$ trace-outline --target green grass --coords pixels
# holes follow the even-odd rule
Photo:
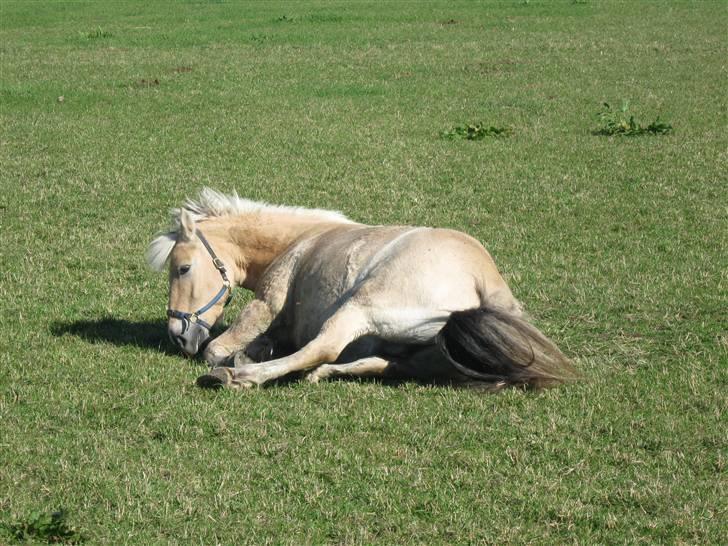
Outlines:
[[[66,525],[92,544],[330,544],[623,543],[720,544],[726,537],[727,237],[726,3],[659,1],[540,1],[380,3],[348,2],[4,2],[0,3],[0,424],[0,543],[13,541],[12,530],[63,508]],[[205,185],[266,201],[341,210],[360,222],[449,226],[469,232],[487,245],[519,299],[587,376],[581,384],[538,394],[513,391],[494,396],[442,388],[343,381],[315,386],[295,383],[241,393],[200,391],[193,383],[203,368],[175,353],[165,334],[166,278],[147,270],[142,257],[150,237],[167,222],[167,210]],[[641,119],[670,121],[672,134],[651,138],[608,138],[592,135],[599,106],[628,100]],[[475,120],[512,130],[512,136],[474,141],[441,139],[439,132]]]

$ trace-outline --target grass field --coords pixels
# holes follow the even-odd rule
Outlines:
[[[0,10],[0,543],[13,541],[24,525],[31,541],[50,540],[52,533],[33,520],[63,508],[70,539],[95,544],[726,544],[727,389],[728,377],[727,290],[728,6],[725,2],[568,0],[413,2],[34,2],[1,0]],[[361,222],[451,226],[483,240],[539,327],[555,340],[585,374],[583,383],[541,393],[507,392],[497,395],[416,385],[342,381],[317,385],[295,383],[240,393],[199,391],[193,384],[203,367],[180,356],[165,338],[166,278],[146,268],[143,251],[154,233],[166,225],[168,209],[207,186],[270,202],[336,209]],[[668,135],[612,137],[595,135],[602,102],[620,106],[623,100],[645,125],[659,117],[674,128]],[[510,135],[473,141],[441,138],[441,133],[478,122],[510,130]]]

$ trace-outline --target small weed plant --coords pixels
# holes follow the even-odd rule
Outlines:
[[[75,529],[69,526],[66,521],[67,517],[67,512],[62,509],[52,513],[34,512],[24,521],[17,522],[6,527],[12,537],[19,542],[29,541],[44,542],[52,544],[79,544],[85,541],[85,538]]]
[[[444,131],[440,133],[441,138],[452,140],[456,139],[475,140],[480,140],[487,137],[504,137],[510,135],[511,131],[505,127],[488,126],[483,123],[476,123],[457,126],[448,131]]]
[[[90,39],[99,39],[110,38],[114,35],[110,32],[105,30],[98,26],[97,28],[85,34],[86,35],[82,34],[85,38]]]
[[[601,110],[597,113],[597,117],[601,125],[593,134],[603,136],[629,136],[652,135],[666,134],[670,133],[673,129],[671,125],[660,121],[659,117],[654,121],[648,125],[644,126],[637,121],[634,115],[629,112],[629,102],[624,100],[619,110],[613,109],[609,103],[604,102]]]

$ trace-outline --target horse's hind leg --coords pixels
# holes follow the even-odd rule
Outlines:
[[[233,388],[248,387],[255,385],[260,385],[293,372],[311,369],[325,363],[335,362],[345,347],[358,338],[369,333],[370,326],[366,314],[354,305],[339,309],[323,326],[318,336],[302,348],[289,356],[259,364],[248,364],[234,368],[217,368],[198,379],[198,385],[205,387],[213,387],[228,386]]]
[[[450,382],[457,379],[448,363],[436,345],[428,345],[415,350],[405,357],[390,360],[375,356],[362,358],[351,362],[340,364],[322,364],[310,372],[305,378],[309,381],[315,383],[330,378],[343,376],[362,377],[383,377],[428,382]]]
[[[395,367],[395,363],[380,357],[369,357],[343,364],[322,364],[306,375],[306,380],[313,383],[317,383],[322,380],[341,376],[364,377],[379,377],[387,375]]]

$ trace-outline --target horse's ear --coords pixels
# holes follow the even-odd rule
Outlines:
[[[179,240],[186,241],[190,241],[194,238],[195,232],[195,224],[194,219],[190,213],[186,209],[182,209],[179,218],[180,223]]]

